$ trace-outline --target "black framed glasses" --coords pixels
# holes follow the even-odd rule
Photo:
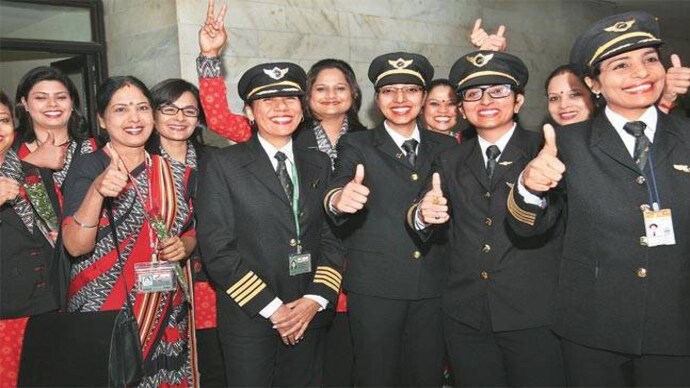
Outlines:
[[[199,117],[200,113],[199,109],[195,107],[191,106],[179,107],[173,104],[167,104],[165,105],[161,105],[158,109],[162,114],[172,116],[177,115],[178,111],[182,111],[183,115],[187,117],[195,117],[193,118]]]
[[[398,87],[388,86],[384,86],[379,89],[378,93],[384,96],[396,96],[398,92],[402,92],[405,95],[414,95],[423,92],[424,90],[422,87],[414,85],[410,85],[406,86]]]
[[[484,94],[487,93],[491,98],[495,99],[499,99],[504,98],[510,95],[513,91],[511,85],[507,84],[502,84],[498,85],[489,85],[469,88],[462,91],[461,96],[463,101],[472,102],[481,100]]]

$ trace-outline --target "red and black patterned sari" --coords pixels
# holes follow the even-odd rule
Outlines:
[[[135,288],[135,264],[157,260],[155,253],[157,242],[156,232],[150,225],[149,218],[154,213],[164,221],[171,235],[194,236],[192,211],[190,201],[186,198],[183,179],[184,173],[175,173],[173,166],[160,156],[154,155],[130,173],[135,183],[130,182],[121,194],[112,201],[114,220],[122,261],[118,260],[106,211],[102,210],[94,252],[89,255],[75,259],[72,265],[68,295],[68,311],[79,312],[116,310],[122,308],[125,302],[125,294],[133,301],[143,349],[145,376],[139,387],[195,386],[197,374],[193,348],[194,330],[190,304],[186,302],[181,288],[170,292],[139,293]],[[78,209],[92,182],[109,164],[109,157],[101,150],[84,158],[84,162],[66,182],[65,209],[66,221]],[[185,266],[186,281],[190,285],[189,266]]]

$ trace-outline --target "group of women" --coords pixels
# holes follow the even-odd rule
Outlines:
[[[201,385],[226,385],[216,327],[215,293],[204,274],[197,247],[194,217],[197,172],[205,152],[200,131],[205,126],[234,142],[246,142],[252,135],[252,124],[262,131],[262,110],[251,109],[252,122],[229,111],[219,56],[227,38],[223,22],[225,6],[216,15],[211,1],[207,18],[199,34],[200,56],[197,62],[200,89],[182,79],[168,79],[149,89],[134,76],[109,77],[98,89],[97,103],[99,139],[89,136],[76,88],[70,79],[54,68],[40,67],[29,71],[19,83],[14,105],[5,93],[0,93],[0,238],[2,253],[0,326],[0,376],[3,386],[16,386],[25,327],[30,316],[61,310],[76,312],[118,310],[125,304],[125,298],[132,300],[139,328],[146,374],[139,386],[196,386],[201,375]],[[343,60],[326,59],[316,62],[307,73],[304,99],[295,100],[304,119],[292,122],[295,144],[324,152],[333,163],[337,156],[337,140],[348,132],[366,130],[357,117],[362,97],[353,69]],[[550,75],[546,84],[550,121],[560,126],[586,120],[594,116],[596,100],[575,69],[564,65]],[[474,127],[488,123],[459,102],[453,84],[440,78],[428,85],[426,100],[419,124],[425,128],[462,139],[457,129],[459,113]],[[352,356],[347,332],[346,297],[341,294],[336,307],[337,315],[327,340],[333,347],[327,352],[324,385],[350,385]],[[151,292],[136,292],[142,264],[171,263],[180,284],[177,288]],[[686,78],[670,79],[658,107],[667,112],[676,96],[688,90]],[[509,100],[505,121],[512,123],[522,104],[523,98]],[[497,49],[505,48],[502,32],[484,39]],[[497,100],[500,90],[487,93]]]
[[[120,310],[127,296],[132,300],[140,330],[146,375],[141,385],[193,384],[192,324],[182,288],[173,292],[135,293],[135,268],[139,262],[177,262],[187,258],[196,246],[191,201],[197,164],[197,147],[192,139],[199,134],[203,120],[196,87],[183,80],[166,80],[150,90],[135,77],[110,77],[98,90],[98,123],[107,142],[99,149],[95,140],[85,135],[76,88],[65,75],[50,67],[40,67],[30,71],[21,81],[17,93],[19,126],[13,148],[15,133],[12,116],[14,106],[3,92],[2,174],[0,190],[2,201],[2,330],[3,384],[16,385],[22,342],[28,317],[61,309],[72,312]],[[112,240],[110,214],[115,222],[117,241]],[[163,224],[164,235],[155,227]]]

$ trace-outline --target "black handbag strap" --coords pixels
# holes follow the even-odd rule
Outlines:
[[[110,227],[117,256],[118,262],[122,269],[123,282],[123,286],[125,289],[125,293],[126,305],[133,317],[134,315],[134,311],[132,303],[129,297],[129,292],[126,281],[126,276],[124,272],[125,266],[121,256],[116,230],[116,226],[114,217],[113,206],[113,202],[112,198],[106,198],[105,201],[106,208],[110,225]]]

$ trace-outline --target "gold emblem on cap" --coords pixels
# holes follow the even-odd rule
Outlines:
[[[475,66],[477,67],[481,67],[485,65],[493,58],[494,54],[484,55],[480,53],[479,53],[473,57],[469,56],[466,57],[467,60]]]
[[[289,69],[285,68],[281,69],[277,67],[272,68],[274,69],[263,69],[263,71],[266,75],[275,80],[279,80],[283,78],[287,73]]]
[[[627,21],[623,22],[623,21],[615,23],[615,24],[611,26],[604,29],[604,31],[611,32],[623,32],[629,30],[635,22],[635,19],[634,19]]]
[[[412,64],[413,60],[412,59],[408,60],[404,60],[403,58],[399,58],[395,60],[389,60],[388,63],[393,67],[397,69],[402,69],[406,68]]]

